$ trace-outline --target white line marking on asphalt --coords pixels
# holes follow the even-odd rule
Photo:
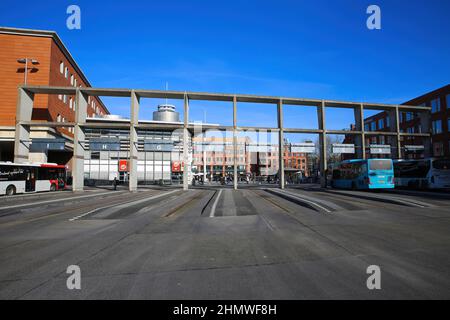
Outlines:
[[[214,217],[217,204],[223,190],[224,189],[220,189],[220,190],[214,202],[210,213],[210,217]]]
[[[274,231],[274,228],[273,227],[264,216],[260,215],[258,216],[261,217],[261,218],[265,223],[271,231]]]
[[[0,210],[11,209],[23,207],[32,206],[49,203],[65,201],[73,200],[91,197],[99,196],[108,194],[110,195],[113,193],[109,192],[105,192],[105,193],[92,194],[74,197],[72,197],[57,199],[49,200],[34,202],[23,204],[10,206],[0,207]],[[119,193],[114,193],[117,194]]]
[[[178,191],[180,190],[174,190],[169,192],[168,192],[151,197],[138,200],[134,201],[126,202],[120,205],[110,205],[98,208],[96,208],[90,211],[74,217],[68,220],[71,221],[75,221],[90,214],[100,210],[112,207],[121,208],[127,206],[144,202],[162,197]]]
[[[315,206],[320,208],[328,213],[331,213],[332,211],[324,207],[317,203],[310,200],[308,200],[302,197],[292,193],[285,191],[280,191],[276,190],[275,192],[278,193],[284,193],[289,195],[300,200],[311,204]]]

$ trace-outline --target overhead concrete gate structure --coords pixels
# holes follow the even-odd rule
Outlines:
[[[30,128],[34,126],[45,127],[74,127],[74,143],[72,163],[73,191],[82,191],[84,186],[84,152],[85,128],[96,128],[103,127],[114,128],[123,127],[124,122],[103,124],[86,122],[87,114],[88,96],[130,97],[130,121],[125,124],[130,130],[129,140],[129,191],[137,191],[137,129],[148,129],[183,130],[183,158],[184,162],[183,181],[183,189],[188,190],[188,172],[190,168],[188,161],[188,138],[190,133],[209,129],[220,130],[229,130],[233,132],[233,144],[234,188],[237,189],[237,132],[243,130],[265,130],[278,133],[279,148],[278,149],[280,188],[285,188],[284,174],[283,147],[284,133],[318,134],[320,143],[320,172],[323,184],[325,171],[327,167],[326,147],[326,138],[328,134],[339,135],[355,135],[355,140],[360,146],[356,155],[360,158],[365,158],[365,136],[372,135],[394,136],[397,152],[396,157],[401,159],[401,137],[405,136],[414,137],[420,137],[424,139],[425,151],[428,155],[431,147],[430,120],[429,115],[431,108],[424,106],[412,106],[311,99],[232,94],[203,93],[191,92],[149,90],[62,87],[42,86],[20,86],[18,90],[18,98],[16,114],[14,161],[20,163],[27,162],[29,154]],[[75,122],[44,122],[31,120],[33,104],[35,94],[75,95]],[[180,99],[184,101],[184,116],[183,123],[178,124],[170,123],[144,123],[139,121],[140,98]],[[189,122],[189,100],[218,101],[232,102],[233,112],[233,126],[208,125]],[[272,104],[277,105],[277,128],[266,128],[247,126],[243,127],[237,125],[237,102]],[[283,105],[312,106],[317,108],[318,129],[284,128],[283,121]],[[354,110],[355,120],[355,130],[327,130],[325,123],[325,107],[344,108],[350,108]],[[394,124],[389,132],[383,131],[364,131],[364,113],[366,109],[387,111]],[[406,133],[400,131],[399,113],[404,111],[419,113],[422,120],[422,133]]]

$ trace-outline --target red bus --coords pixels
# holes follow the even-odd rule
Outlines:
[[[28,164],[30,163],[21,164],[9,162],[0,162],[0,195],[13,195],[17,193],[23,193],[47,191],[54,191],[66,189],[66,167],[63,165],[59,165],[51,163],[47,163],[43,164],[39,163],[35,164]]]

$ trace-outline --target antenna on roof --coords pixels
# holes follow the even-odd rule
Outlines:
[[[166,80],[166,93],[168,90],[168,83]],[[167,99],[167,94],[166,96],[165,102],[166,106],[168,102]]]

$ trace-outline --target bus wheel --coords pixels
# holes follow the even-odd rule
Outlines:
[[[6,194],[7,196],[11,196],[16,194],[16,189],[15,187],[11,185],[12,186],[8,186],[6,190]]]
[[[53,191],[51,192],[56,191],[56,184],[52,184],[50,188],[50,191]]]

